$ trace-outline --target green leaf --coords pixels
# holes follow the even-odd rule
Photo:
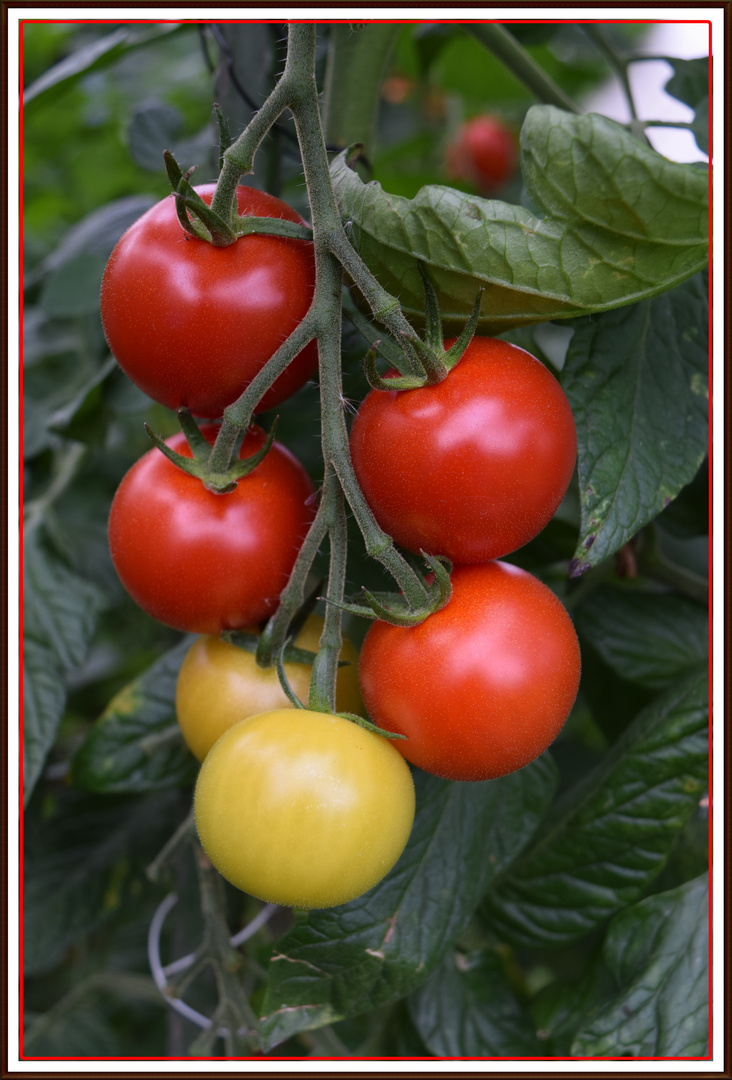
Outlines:
[[[667,57],[667,62],[674,68],[674,74],[665,85],[666,92],[692,108],[695,114],[691,127],[699,149],[708,155],[709,149],[709,102],[710,80],[710,59],[706,57],[691,59],[684,59]]]
[[[159,793],[144,799],[101,798],[67,790],[62,793],[51,817],[27,815],[25,837],[24,880],[23,957],[26,974],[48,970],[60,960],[68,947],[120,911],[128,901],[146,887],[144,868],[162,846],[175,827],[179,811],[177,793]]]
[[[115,200],[91,212],[69,229],[60,244],[35,268],[24,279],[24,289],[34,285],[42,278],[82,256],[100,256],[106,262],[113,248],[123,233],[154,204],[155,198],[150,195],[134,195]],[[26,359],[24,342],[24,363]]]
[[[572,1044],[572,1056],[611,1057],[697,1057],[708,1053],[709,1022],[708,1005],[708,913],[709,909],[708,882],[706,875],[681,887],[646,899],[616,916],[609,927],[602,953],[602,962],[614,978],[618,992],[590,1013]]]
[[[673,685],[635,718],[598,766],[557,802],[535,842],[490,889],[483,911],[494,935],[511,944],[546,947],[567,943],[589,932],[636,898],[662,868],[672,844],[697,807],[708,780],[708,738],[707,671],[702,670]]]
[[[410,992],[429,975],[469,919],[492,876],[511,863],[535,829],[554,793],[556,773],[550,757],[546,755],[526,768],[499,780],[471,784],[445,782],[419,772],[415,774],[418,810],[411,838],[397,865],[382,882],[360,899],[330,910],[312,913],[280,941],[270,963],[270,979],[264,1001],[262,1035],[269,1049],[298,1031],[317,1027],[390,1003]]]
[[[365,148],[366,155],[370,153],[380,100],[380,89],[400,27],[393,23],[372,23],[354,33],[353,27],[347,24],[331,25],[324,92],[323,125],[327,143],[343,147],[352,143],[361,143]]]
[[[128,139],[131,156],[141,167],[153,171],[160,170],[163,160],[163,150],[171,148],[173,142],[184,126],[184,119],[179,110],[168,104],[157,101],[147,101],[140,104],[135,110],[131,118],[128,130]]]
[[[166,26],[157,26],[152,30],[139,31],[123,28],[116,29],[110,34],[94,41],[89,45],[70,54],[43,74],[30,86],[25,89],[23,95],[23,109],[31,111],[43,103],[50,102],[61,92],[74,84],[89,73],[109,66],[125,54],[185,28],[175,24]]]
[[[40,299],[41,306],[47,315],[58,317],[72,317],[97,312],[100,305],[100,287],[106,263],[105,257],[97,254],[80,254],[61,268],[51,273],[45,283]]]
[[[410,1015],[421,1037],[432,1052],[439,1057],[514,1057],[541,1056],[545,1051],[537,1037],[529,1016],[518,999],[504,971],[500,957],[493,951],[483,950],[469,954],[448,954],[435,972],[409,999]]]
[[[665,508],[694,477],[707,451],[708,385],[707,297],[704,279],[699,276],[668,294],[651,301],[577,323],[561,378],[575,417],[578,441],[578,469],[581,511],[580,536],[571,571],[575,576],[614,553]]]
[[[385,288],[397,295],[408,318],[423,318],[423,294],[416,260],[424,262],[436,287],[444,320],[454,325],[468,318],[479,286],[485,287],[479,333],[498,333],[519,325],[604,311],[652,297],[675,286],[704,267],[708,258],[708,177],[695,168],[670,162],[632,137],[619,124],[597,115],[576,116],[546,105],[529,109],[521,134],[523,176],[530,198],[543,217],[522,207],[466,195],[445,186],[424,187],[412,201],[386,193],[376,181],[365,185],[340,154],[330,167],[341,215],[351,223],[354,246]]]
[[[49,647],[24,634],[23,645],[23,771],[24,803],[28,801],[43,767],[47,754],[54,742],[66,701],[66,691],[60,670],[53,652]]]
[[[607,664],[622,678],[652,689],[662,689],[679,676],[687,673],[708,656],[708,613],[698,605],[682,597],[654,593],[632,588],[606,585],[594,590],[572,613],[578,633],[588,639]]]
[[[72,765],[73,780],[77,785],[90,791],[121,793],[142,792],[186,784],[193,781],[198,766],[183,742],[175,711],[175,690],[179,668],[191,644],[191,638],[186,638],[153,664],[145,673],[118,693],[98,720],[75,756]]]
[[[23,550],[24,600],[23,617],[24,687],[23,730],[24,802],[29,799],[55,737],[64,709],[66,697],[64,675],[83,664],[95,628],[97,616],[104,602],[100,590],[70,569],[49,543],[41,526],[27,530]]]

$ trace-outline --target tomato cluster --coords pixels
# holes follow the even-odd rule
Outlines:
[[[195,811],[200,840],[214,865],[230,882],[264,900],[305,907],[331,906],[357,897],[387,874],[405,846],[414,818],[414,787],[408,765],[390,742],[348,720],[318,712],[292,709],[274,668],[260,669],[252,652],[219,639],[226,630],[253,631],[274,612],[314,513],[314,488],[303,466],[280,442],[273,442],[263,459],[230,490],[217,494],[154,448],[133,465],[118,488],[109,515],[109,545],[114,565],[126,589],[142,608],[166,625],[198,634],[182,664],[177,685],[176,710],[183,738],[203,765],[196,788]],[[307,314],[315,287],[312,243],[276,236],[248,235],[221,249],[182,231],[172,196],[152,208],[121,238],[108,263],[102,286],[102,319],[109,346],[129,377],[159,403],[207,418],[219,418]],[[260,401],[258,410],[270,408],[298,390],[316,369],[317,353],[314,341],[297,356]],[[344,639],[336,685],[336,708],[345,713],[363,713],[355,647]],[[253,189],[237,188],[238,213],[302,221],[286,204]],[[296,659],[283,664],[290,687],[301,700],[307,700],[312,667]],[[293,645],[313,655],[318,649],[324,620],[310,614]],[[266,433],[252,425],[241,442],[239,460],[255,457],[264,448]],[[168,449],[190,461],[194,452],[182,433],[167,440]],[[220,428],[210,423],[199,430],[212,447]],[[214,192],[211,185],[196,189],[208,205]]]
[[[444,381],[412,390],[372,390],[363,402],[351,428],[351,450],[357,477],[379,524],[406,548],[448,558],[454,563],[451,599],[445,607],[414,628],[377,621],[367,633],[360,659],[361,690],[368,711],[378,725],[407,737],[396,746],[413,764],[446,779],[470,781],[491,779],[519,769],[536,758],[555,738],[571,710],[579,685],[580,657],[576,634],[566,610],[549,589],[530,574],[498,560],[534,538],[554,515],[572,478],[576,457],[576,435],[571,409],[558,383],[543,365],[523,349],[498,339],[475,337]]]
[[[259,462],[233,483],[204,484],[196,470],[221,429],[206,423],[191,448],[183,433],[168,440],[168,455],[153,448],[129,470],[115,496],[109,518],[110,551],[120,579],[138,604],[166,625],[198,634],[180,669],[175,705],[183,738],[202,764],[195,792],[195,816],[201,843],[215,867],[234,885],[264,900],[307,908],[344,903],[376,884],[398,860],[410,833],[414,814],[414,787],[407,761],[446,780],[489,780],[521,768],[541,754],[561,729],[577,694],[580,665],[578,642],[568,614],[552,592],[535,577],[500,559],[535,537],[557,510],[573,474],[577,442],[571,410],[554,376],[529,353],[505,341],[475,336],[441,383],[405,390],[385,387],[368,393],[351,425],[350,452],[360,487],[379,525],[406,549],[451,560],[451,599],[417,626],[376,621],[367,633],[360,659],[349,641],[343,641],[336,686],[336,714],[293,708],[274,668],[262,670],[248,649],[221,639],[221,632],[243,630],[250,636],[275,611],[315,512],[313,485],[301,464],[277,441],[265,452],[265,432],[250,425],[237,456]],[[183,233],[171,197],[149,211],[118,243],[105,273],[102,295],[104,331],[123,369],[157,401],[214,419],[240,394],[308,311],[314,288],[312,246],[305,241],[250,234],[221,249]],[[314,344],[296,357],[259,404],[265,408],[295,391],[313,370]],[[301,220],[278,200],[239,187],[239,213]],[[283,665],[290,691],[307,700],[312,669],[296,651]],[[311,613],[293,644],[296,649],[317,653],[324,621]],[[391,741],[346,718],[366,711],[381,728],[403,738]],[[210,204],[213,188],[197,190]]]

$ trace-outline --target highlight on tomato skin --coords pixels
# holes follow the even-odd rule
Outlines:
[[[522,768],[541,754],[556,738],[569,715],[578,690],[581,664],[578,640],[569,614],[553,592],[536,577],[509,563],[493,562],[483,565],[455,567],[451,575],[453,591],[449,604],[416,627],[397,627],[382,621],[373,622],[362,645],[359,676],[364,702],[375,724],[407,737],[394,745],[411,763],[432,774],[450,780],[477,781],[497,778]]]
[[[544,365],[524,349],[499,339],[475,336],[458,363],[441,383],[412,390],[393,391],[371,390],[361,405],[351,427],[350,442],[354,468],[363,492],[380,526],[399,544],[412,551],[444,556],[456,564],[482,563],[505,556],[533,539],[548,523],[557,510],[573,476],[577,451],[576,429],[570,405],[557,379]]]
[[[202,418],[217,419],[231,405],[306,315],[314,295],[315,269],[312,242],[259,233],[241,237],[227,247],[217,247],[185,233],[177,218],[173,194],[151,208],[127,230],[114,248],[104,273],[101,291],[101,314],[104,331],[112,353],[129,378],[153,399],[173,410],[183,406]],[[313,340],[298,354],[262,398],[255,411],[266,411],[294,394],[317,370],[317,346]],[[237,187],[238,214],[279,218],[302,224],[303,220],[288,204],[256,188]],[[197,193],[210,205],[215,184],[196,186]]]
[[[253,653],[212,635],[204,635],[197,638],[186,654],[179,672],[176,687],[176,715],[186,744],[201,763],[217,739],[237,721],[261,712],[292,707],[280,684],[276,668],[259,668]],[[338,670],[336,680],[336,711],[362,715],[364,711],[358,683],[358,652],[349,638],[344,638],[338,660],[345,663]],[[307,702],[313,667],[305,663],[286,661],[284,667],[290,686],[301,701]],[[318,614],[311,614],[293,642],[295,647],[314,653],[318,651],[324,620]]]
[[[151,616],[176,629],[203,634],[217,634],[226,629],[238,629],[261,621],[273,614],[315,512],[310,501],[314,488],[302,464],[276,440],[261,463],[228,494],[213,494],[198,479],[182,471],[154,447],[134,464],[120,483],[111,506],[108,527],[110,553],[120,580],[135,601]],[[250,427],[240,449],[240,457],[249,457],[260,449],[267,438],[261,428]],[[182,432],[165,441],[173,449],[186,457],[192,454]],[[202,432],[212,445],[218,429],[206,425]]]
[[[207,755],[199,773],[194,796],[194,813],[200,843],[215,868],[234,886],[266,902],[309,909],[335,906],[353,900],[377,884],[393,867],[405,847],[413,825],[415,806],[414,786],[409,767],[390,741],[343,718],[308,710],[284,709],[262,713],[238,722],[221,736]]]

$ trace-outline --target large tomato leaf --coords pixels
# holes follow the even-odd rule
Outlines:
[[[679,676],[686,674],[708,656],[708,613],[700,606],[682,597],[652,592],[630,586],[606,586],[594,590],[573,612],[573,618],[580,637],[588,640],[612,669],[622,678],[652,689],[662,689]]]
[[[140,30],[120,28],[65,57],[35,80],[23,93],[23,108],[32,110],[40,103],[48,104],[65,90],[92,72],[106,68],[118,60],[121,56],[155,42],[159,38],[185,30],[185,26],[174,24]]]
[[[50,970],[61,960],[69,946],[116,915],[124,915],[126,906],[145,893],[153,897],[159,892],[146,881],[145,869],[180,821],[180,802],[176,792],[155,793],[144,799],[87,795],[66,787],[49,800],[41,813],[27,813],[24,826],[23,959],[26,974]]]
[[[581,516],[580,536],[570,571],[575,576],[611,555],[660,513],[695,476],[708,449],[708,310],[705,278],[701,274],[672,292],[648,302],[577,322],[560,379],[574,413],[578,440],[578,468]]]
[[[432,1052],[439,1057],[516,1057],[541,1056],[544,1050],[529,1016],[506,975],[499,954],[489,949],[466,955],[449,953],[432,976],[408,999],[410,1014],[421,1037]]]
[[[116,694],[96,723],[73,759],[72,772],[74,783],[86,790],[109,793],[144,792],[193,782],[198,765],[184,744],[175,711],[175,691],[178,672],[192,639],[188,637],[168,651],[139,677]]]
[[[694,118],[691,123],[691,130],[700,149],[705,153],[709,153],[709,112],[710,70],[711,62],[709,57],[686,59],[665,57],[674,70],[674,75],[666,82],[665,89],[667,93],[691,107],[694,111]]]
[[[417,261],[428,266],[447,325],[467,319],[479,287],[485,288],[479,331],[494,334],[520,325],[605,311],[652,297],[675,286],[704,267],[708,258],[708,177],[696,168],[671,162],[638,141],[617,123],[595,114],[579,116],[545,105],[530,108],[521,132],[522,174],[534,210],[471,196],[443,186],[426,186],[411,200],[386,193],[378,182],[364,184],[341,153],[331,164],[331,174],[341,214],[349,224],[353,245],[384,287],[398,296],[407,317],[422,319],[425,303]]]
[[[28,801],[43,768],[47,754],[54,742],[66,701],[65,677],[84,663],[104,597],[97,587],[77,574],[54,547],[41,522],[26,529],[23,550],[23,782],[24,804]]]
[[[415,778],[418,810],[411,839],[396,866],[379,885],[352,903],[311,914],[279,941],[269,966],[270,978],[263,1006],[262,1032],[266,1048],[271,1048],[296,1032],[318,1027],[400,999],[425,980],[468,921],[493,875],[509,865],[531,837],[553,796],[557,772],[548,754],[524,769],[500,780],[477,783],[449,783],[417,771]]]
[[[656,1057],[671,1058],[700,1056],[707,1053],[709,1033],[708,926],[709,905],[708,880],[706,874],[680,887],[648,898],[619,913],[610,924],[595,977],[595,986],[587,990],[590,1001],[597,995],[597,987],[604,987],[599,1003],[589,1011],[572,1045],[572,1056],[603,1057]],[[608,973],[616,992],[607,997]]]
[[[671,846],[698,805],[708,781],[708,676],[705,668],[676,683],[639,714],[596,768],[557,802],[533,845],[490,887],[482,910],[493,934],[511,944],[543,948],[570,942],[597,927],[627,904],[634,902],[663,866]]]

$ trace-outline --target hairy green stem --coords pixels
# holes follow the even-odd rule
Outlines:
[[[382,286],[363,262],[349,241],[343,229],[331,236],[331,250],[366,300],[375,319],[384,326],[403,348],[405,374],[425,377],[425,369],[409,340],[415,331],[404,315],[397,299]]]
[[[526,86],[533,92],[540,102],[553,105],[574,113],[580,111],[564,92],[546,73],[505,27],[498,23],[475,23],[466,25],[467,29],[487,48]]]
[[[223,155],[223,166],[218,179],[211,205],[212,210],[218,213],[228,221],[231,215],[237,188],[240,177],[253,172],[253,161],[257,150],[269,131],[291,102],[292,88],[289,80],[284,75],[239,138],[227,148]]]
[[[221,1022],[227,1026],[231,1037],[235,1043],[258,1047],[258,1021],[255,1013],[245,995],[237,973],[245,958],[230,943],[230,929],[225,917],[226,905],[223,880],[213,868],[203,851],[199,850],[196,862],[204,927],[204,941],[217,984],[219,1003],[211,1028],[215,1031]]]
[[[310,310],[303,320],[257,374],[239,398],[224,410],[224,418],[209,460],[209,469],[213,472],[225,472],[231,462],[238,438],[242,430],[249,426],[253,414],[260,400],[297,355],[315,336],[315,321]]]
[[[317,337],[320,369],[324,489],[319,510],[298,557],[292,575],[258,650],[258,663],[269,664],[282,647],[295,612],[304,599],[306,579],[324,538],[330,536],[330,567],[327,590],[328,607],[319,655],[314,663],[312,700],[322,708],[333,707],[340,640],[340,624],[346,568],[344,495],[363,533],[367,553],[380,561],[396,580],[410,609],[424,610],[430,598],[424,581],[395,548],[390,537],[378,525],[362,493],[351,462],[342,391],[340,354],[343,272],[344,267],[367,300],[375,316],[403,346],[409,368],[419,375],[425,371],[409,339],[415,335],[394,297],[381,287],[351,246],[343,227],[330,177],[315,77],[315,25],[294,23],[290,26],[287,58],[282,78],[245,131],[224,153],[224,164],[212,205],[223,215],[231,207],[239,174],[252,168],[254,154],[268,131],[286,108],[294,118],[309,198],[316,265],[316,287],[312,305],[304,320],[233,405],[228,407],[209,463],[212,471],[224,470],[231,461],[239,434],[249,421],[258,401],[298,352],[313,338]]]
[[[326,599],[334,601],[326,606],[324,626],[317,653],[312,666],[308,706],[311,710],[331,712],[336,710],[336,683],[338,660],[342,644],[341,624],[342,620],[342,610],[338,605],[343,599],[345,584],[347,553],[347,525],[343,495],[336,473],[330,463],[326,467],[322,504],[330,541],[330,558]]]
[[[257,657],[260,666],[269,667],[272,663],[272,657],[281,650],[288,635],[288,630],[295,614],[305,601],[307,579],[320,547],[328,533],[328,508],[324,507],[322,499],[315,518],[302,545],[288,582],[280,596],[277,611],[270,621],[266,643],[258,652]]]
[[[632,120],[638,119],[632,92],[628,76],[628,64],[612,47],[603,30],[597,24],[591,23],[582,24],[582,28],[586,36],[590,39],[618,76],[630,110]]]

